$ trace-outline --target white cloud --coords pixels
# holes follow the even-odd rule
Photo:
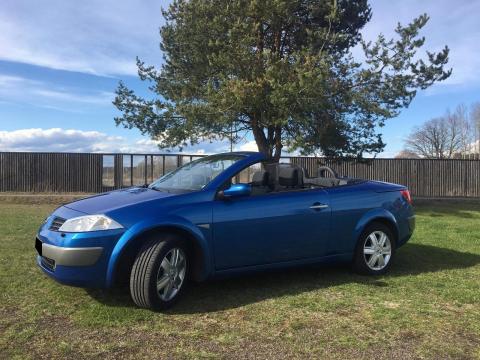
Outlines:
[[[3,74],[0,74],[0,88],[9,88],[14,87],[19,84],[23,86],[26,82],[35,83],[35,81],[27,79],[22,77]]]
[[[10,131],[0,131],[0,151],[34,151],[57,152],[94,152],[111,151],[115,149],[118,145],[123,143],[125,139],[121,137],[109,136],[103,133],[95,131],[67,130],[56,128],[48,129],[33,128]]]
[[[160,149],[157,141],[145,138],[130,140],[122,136],[111,136],[101,132],[95,131],[86,131],[74,129],[50,128],[52,129],[33,128],[10,131],[0,131],[0,151],[52,152],[96,152],[129,153],[140,153],[179,152],[178,149]],[[213,143],[205,142],[196,145],[184,147],[181,152],[188,154],[211,154],[226,151],[224,142],[217,142]]]
[[[258,151],[258,148],[256,142],[253,140],[237,146],[238,151]]]
[[[3,0],[0,9],[0,59],[37,65],[50,68],[105,75],[136,75],[135,56],[139,55],[149,63],[159,64],[161,60],[158,29],[164,21],[160,11],[161,7],[166,7],[170,1],[164,0],[105,0],[101,1],[95,0],[72,1],[56,0],[33,1],[29,0]],[[432,50],[440,50],[446,43],[451,49],[450,64],[454,69],[453,75],[445,82],[440,84],[465,84],[478,83],[480,79],[480,57],[474,52],[480,39],[480,28],[476,22],[480,11],[480,1],[459,0],[453,3],[449,0],[424,1],[412,0],[392,1],[372,0],[373,17],[362,32],[367,40],[374,40],[380,32],[391,37],[398,21],[405,24],[426,11],[432,18],[422,33],[427,39],[425,48]]]
[[[85,90],[77,88],[65,88],[41,81],[29,79],[24,77],[7,75],[0,73],[0,100],[4,102],[16,102],[32,104],[46,108],[68,110],[73,110],[70,106],[61,107],[62,104],[67,105],[77,104],[82,106],[87,105],[113,106],[112,101],[115,95],[113,92]]]
[[[124,143],[118,148],[118,152],[129,153],[146,153],[169,152],[179,152],[178,149],[159,149],[160,142],[152,139],[145,138],[143,139],[137,140],[131,143],[124,141]],[[209,145],[207,144],[200,144],[193,146],[189,146],[183,149],[182,148],[182,152],[190,154],[198,154],[213,153],[203,148],[202,149],[202,145]]]
[[[56,100],[54,101],[76,102],[92,104],[107,105],[111,106],[111,103],[114,98],[114,93],[110,92],[99,91],[92,95],[58,91],[57,90],[39,89],[33,89],[32,92],[36,95],[46,98]]]
[[[75,129],[49,128],[51,129],[33,128],[8,131],[0,131],[0,151],[52,152],[96,152],[129,153],[163,153],[167,152],[178,153],[179,148],[163,149],[158,148],[159,142],[148,138],[133,139],[129,139],[123,136],[112,136],[102,132],[96,131],[87,131]],[[221,141],[213,142],[205,141],[198,144],[186,146],[182,148],[182,152],[186,154],[212,154],[230,151],[230,145],[228,141]],[[259,151],[254,140],[246,140],[246,142],[234,145],[234,151]]]
[[[40,82],[22,77],[5,74],[0,74],[0,89],[3,93],[7,93],[13,90],[27,88],[33,86],[39,86]]]
[[[393,158],[401,151],[385,151],[375,156],[378,158]],[[368,157],[372,157],[370,156],[365,156]]]
[[[29,0],[3,0],[0,9],[0,59],[9,61],[25,63],[57,69],[104,75],[136,73],[135,56],[138,55],[144,58],[160,59],[158,28],[163,20],[160,10],[165,1],[151,0],[136,1],[132,0],[105,0],[101,1],[95,0],[70,1],[58,0],[33,1]]]

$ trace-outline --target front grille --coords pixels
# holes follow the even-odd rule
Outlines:
[[[41,264],[43,267],[51,271],[54,271],[55,269],[55,261],[52,259],[41,256],[40,258]]]
[[[49,230],[54,231],[58,231],[60,227],[64,224],[66,220],[62,218],[59,217],[55,217],[50,225]]]

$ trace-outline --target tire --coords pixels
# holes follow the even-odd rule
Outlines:
[[[395,236],[389,227],[382,223],[374,222],[366,227],[359,239],[355,251],[352,267],[355,272],[364,275],[381,275],[386,273],[390,267],[395,254],[395,246],[396,248]],[[375,238],[378,243],[375,244]],[[386,237],[384,241],[383,235]],[[382,241],[384,244],[382,247]]]
[[[137,306],[154,310],[163,310],[168,308],[175,304],[183,293],[186,286],[189,264],[188,254],[185,242],[181,237],[173,234],[157,234],[149,237],[138,253],[131,270],[130,279],[130,291],[132,299]],[[171,266],[175,262],[174,258],[178,261],[177,265]]]

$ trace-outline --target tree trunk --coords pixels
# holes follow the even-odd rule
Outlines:
[[[276,125],[275,130],[274,144],[274,148],[273,159],[272,157],[273,162],[279,162],[281,155],[282,147],[283,147],[281,139],[281,127]]]
[[[272,126],[267,129],[268,137],[265,133],[265,129],[259,124],[258,120],[261,116],[259,114],[251,116],[251,124],[253,135],[259,151],[264,154],[268,162],[279,162],[283,145],[281,139],[281,126]]]
[[[264,132],[262,127],[258,125],[258,120],[259,116],[252,115],[251,120],[251,125],[254,138],[255,141],[257,145],[259,152],[263,153],[269,161],[270,161],[272,157],[271,150]]]

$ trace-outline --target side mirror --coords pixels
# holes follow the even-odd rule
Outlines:
[[[245,184],[239,183],[240,184],[235,184],[231,185],[228,189],[221,191],[218,194],[218,198],[221,199],[226,199],[238,197],[249,196],[251,193],[251,187],[249,184]]]

